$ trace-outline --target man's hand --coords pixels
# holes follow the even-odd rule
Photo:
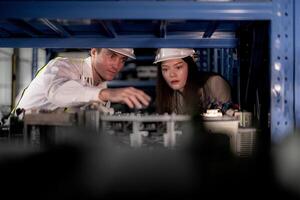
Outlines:
[[[141,90],[131,87],[127,87],[125,88],[121,88],[111,89],[109,88],[101,90],[101,91],[98,96],[100,100],[105,101],[109,101],[117,103],[122,103],[126,104],[131,108],[136,108],[140,109],[148,106],[151,99],[151,97],[149,96]]]

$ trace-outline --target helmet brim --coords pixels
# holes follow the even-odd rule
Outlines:
[[[109,48],[109,50],[113,51],[120,54],[128,57],[134,59],[136,59],[135,55],[130,53],[128,53],[114,49]]]
[[[175,55],[177,56],[171,56],[160,59],[157,60],[153,62],[153,64],[157,64],[157,63],[169,60],[175,59],[179,59],[184,58],[189,56],[183,55],[185,56],[181,56]],[[191,56],[193,55],[188,55]]]

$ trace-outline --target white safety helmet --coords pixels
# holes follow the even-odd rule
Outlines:
[[[107,48],[110,50],[115,52],[126,56],[133,59],[137,59],[136,58],[134,54],[134,49],[132,48]]]
[[[154,63],[155,64],[159,62],[160,62],[172,59],[183,58],[189,56],[193,56],[195,53],[194,49],[186,48],[161,48],[157,50],[157,52]]]

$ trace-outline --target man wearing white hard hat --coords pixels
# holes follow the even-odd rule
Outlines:
[[[39,71],[37,75],[26,89],[16,107],[27,110],[32,109],[40,109],[53,111],[59,108],[71,107],[84,105],[90,102],[97,102],[101,105],[105,106],[110,104],[109,102],[121,103],[126,104],[131,108],[136,108],[147,107],[151,98],[142,91],[131,87],[125,88],[117,88],[113,89],[107,88],[107,81],[113,80],[118,73],[124,66],[125,61],[129,58],[135,59],[134,50],[130,48],[92,48],[90,51],[90,56],[84,59],[74,58],[66,58],[58,57],[50,61],[43,69]]]
[[[227,114],[231,104],[231,87],[223,77],[215,73],[199,72],[196,64],[194,60],[194,56],[195,52],[194,49],[186,48],[162,48],[157,50],[156,57],[154,63],[158,65],[157,75],[156,102],[157,112],[162,114],[165,113],[190,114],[197,114],[202,113],[211,108],[220,109]]]

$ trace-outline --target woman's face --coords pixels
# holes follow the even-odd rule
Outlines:
[[[161,68],[162,74],[165,80],[170,87],[174,90],[178,90],[181,92],[183,92],[184,88],[185,87],[188,75],[188,66],[186,62],[184,60],[180,59],[173,59],[171,60],[163,61],[161,65]]]

